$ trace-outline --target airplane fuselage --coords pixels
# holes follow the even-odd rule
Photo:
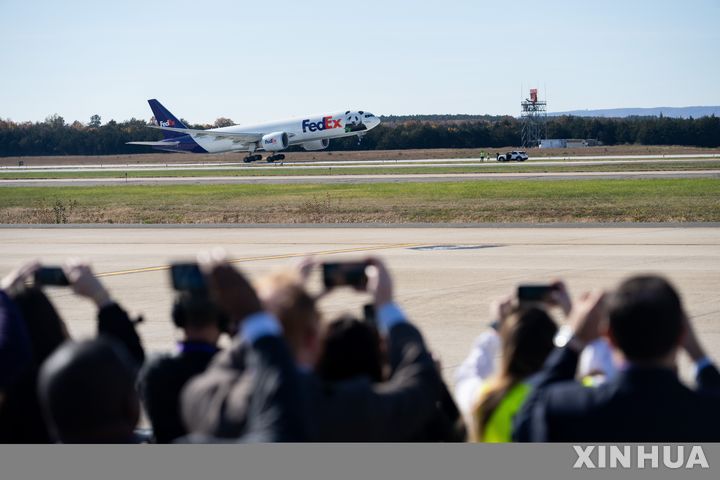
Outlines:
[[[290,146],[300,145],[309,150],[319,150],[325,148],[330,139],[361,135],[380,124],[379,118],[369,112],[359,111],[347,111],[328,114],[303,117],[283,121],[249,125],[239,125],[203,130],[199,135],[195,129],[189,134],[166,139],[152,146],[158,149],[172,151],[180,151],[192,153],[217,153],[239,151],[280,151]],[[256,134],[260,138],[255,141],[240,140],[223,134],[249,134]],[[159,127],[174,127],[173,122],[159,121]],[[284,141],[288,142],[286,145],[278,144]],[[287,138],[282,138],[281,134],[286,134]],[[167,146],[161,144],[167,142]]]

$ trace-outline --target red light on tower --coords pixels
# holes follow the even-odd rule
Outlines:
[[[537,101],[537,89],[530,89],[530,99],[532,103],[536,103]]]

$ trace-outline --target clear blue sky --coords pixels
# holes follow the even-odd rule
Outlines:
[[[209,123],[222,116],[244,123],[354,108],[366,109],[377,114],[464,113],[518,115],[521,91],[533,86],[546,87],[550,111],[622,107],[720,105],[720,4],[719,0],[653,1],[516,1],[446,0],[435,2],[355,0],[249,2],[231,1],[58,1],[0,0],[0,118],[38,121],[53,113],[86,123],[95,112],[105,120],[151,117],[146,98],[159,98],[172,112],[193,122]]]

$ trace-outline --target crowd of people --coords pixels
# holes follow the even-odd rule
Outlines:
[[[72,260],[62,267],[63,279],[74,293],[97,306],[97,337],[75,341],[43,289],[38,263],[27,263],[5,277],[0,286],[0,443],[138,443],[315,442],[697,442],[720,441],[720,374],[703,349],[673,285],[658,275],[628,277],[611,291],[586,293],[573,301],[563,281],[550,282],[543,296],[528,300],[515,293],[492,304],[493,324],[477,337],[468,356],[457,370],[451,390],[422,335],[395,300],[391,273],[379,258],[362,259],[362,274],[347,283],[373,298],[361,314],[347,313],[328,320],[319,307],[320,298],[339,286],[328,282],[322,293],[310,293],[308,273],[319,265],[314,260],[252,282],[218,252],[198,256],[199,281],[186,288],[176,286],[174,306],[167,318],[183,333],[175,352],[146,353],[136,323],[114,299],[88,265]],[[696,382],[691,388],[678,376],[678,355],[684,351],[694,363]],[[220,348],[223,334],[231,337],[228,348]],[[144,411],[151,428],[140,428]],[[554,317],[559,310],[565,318],[560,322]]]

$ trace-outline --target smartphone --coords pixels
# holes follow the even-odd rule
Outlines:
[[[34,282],[36,285],[59,286],[67,286],[70,284],[62,268],[60,267],[39,267],[34,273]]]
[[[324,286],[328,289],[339,286],[350,286],[358,288],[364,288],[367,283],[367,277],[365,271],[367,264],[366,262],[348,262],[344,263],[323,263],[322,265]]]
[[[196,263],[177,263],[171,265],[170,272],[173,289],[180,291],[205,291],[207,287],[204,276]]]
[[[524,285],[519,285],[517,291],[517,296],[519,301],[542,302],[548,300],[550,293],[557,289],[556,287],[551,285],[535,285],[528,284]]]

